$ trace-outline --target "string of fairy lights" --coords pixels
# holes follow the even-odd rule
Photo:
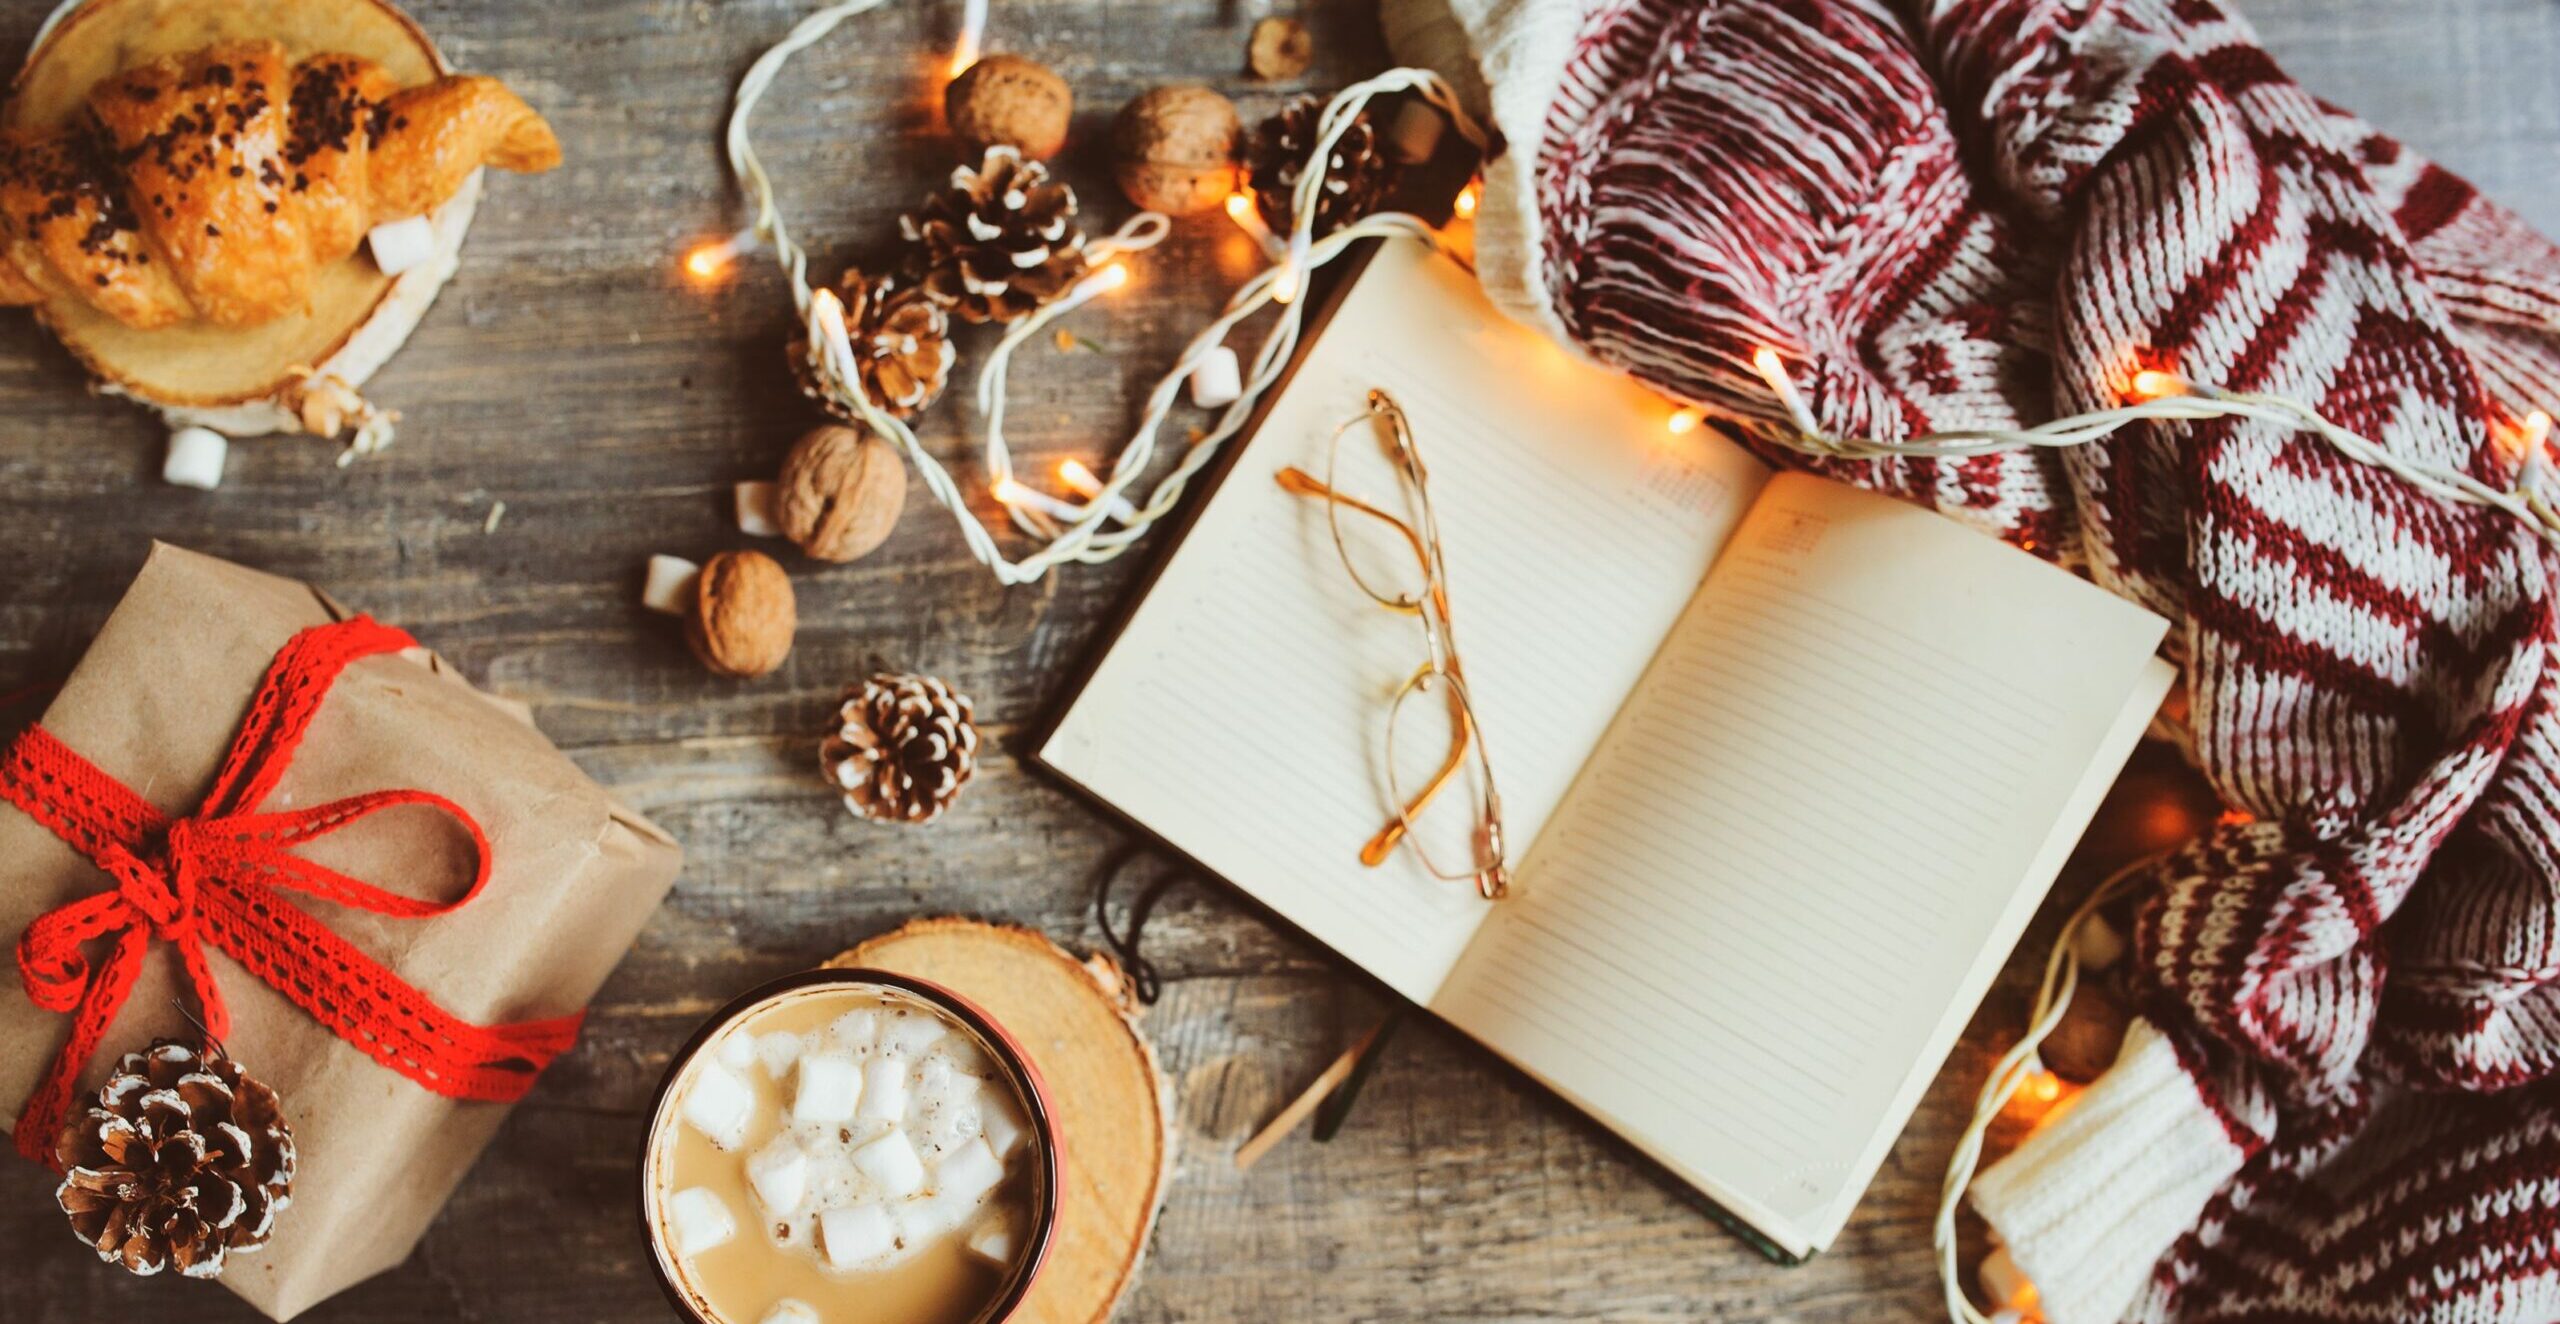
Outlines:
[[[842,0],[810,14],[751,66],[736,91],[725,140],[731,170],[755,214],[746,229],[686,255],[685,271],[702,283],[718,281],[738,257],[762,247],[773,251],[818,358],[818,384],[832,401],[897,447],[915,467],[927,491],[952,514],[972,555],[1005,584],[1033,583],[1061,564],[1105,562],[1122,553],[1178,504],[1189,483],[1246,424],[1262,397],[1284,372],[1300,340],[1307,309],[1298,297],[1308,277],[1370,239],[1404,237],[1441,245],[1442,232],[1418,216],[1392,212],[1364,216],[1318,237],[1314,232],[1325,163],[1374,98],[1409,93],[1443,112],[1456,131],[1481,150],[1487,137],[1439,76],[1420,69],[1396,69],[1354,85],[1331,99],[1320,116],[1310,162],[1295,185],[1292,229],[1283,237],[1261,229],[1244,194],[1230,199],[1227,212],[1263,245],[1269,264],[1241,283],[1218,316],[1190,340],[1148,394],[1136,424],[1102,475],[1078,461],[1061,465],[1058,477],[1072,498],[1041,490],[1018,475],[1003,431],[1014,351],[1058,319],[1131,282],[1125,258],[1156,245],[1170,230],[1168,217],[1142,211],[1114,234],[1086,245],[1092,270],[1057,299],[1013,323],[981,364],[974,398],[981,418],[977,447],[986,491],[1016,530],[1034,541],[1032,550],[1015,558],[976,512],[969,490],[923,445],[908,424],[880,408],[863,390],[840,299],[807,281],[808,255],[792,235],[751,135],[754,112],[790,59],[853,17],[884,6],[889,0]],[[1185,382],[1249,318],[1277,308],[1250,360],[1239,395],[1182,452],[1176,465],[1139,493],[1161,450],[1160,436]],[[966,7],[951,69],[955,75],[974,61],[983,43],[984,5],[974,0]]]
[[[1101,475],[1076,458],[1059,462],[1056,477],[1068,496],[1041,489],[1018,474],[1004,433],[1010,369],[1017,349],[1055,322],[1131,283],[1128,259],[1159,244],[1171,230],[1168,217],[1147,211],[1087,247],[1092,270],[1062,296],[1012,324],[982,362],[973,397],[982,423],[976,442],[984,490],[1031,549],[1016,557],[979,516],[968,487],[924,447],[906,422],[882,410],[863,389],[840,300],[807,280],[808,259],[778,207],[774,183],[751,138],[754,113],[790,59],[846,22],[891,0],[841,0],[808,15],[749,68],[736,92],[724,139],[730,168],[754,213],[746,228],[688,252],[681,266],[698,284],[716,284],[749,252],[771,250],[818,356],[820,386],[835,403],[898,447],[956,522],[972,555],[1006,585],[1035,582],[1062,564],[1106,562],[1125,551],[1177,506],[1189,483],[1244,426],[1300,344],[1306,309],[1299,297],[1309,276],[1370,240],[1400,238],[1451,248],[1445,231],[1411,213],[1375,212],[1317,236],[1318,198],[1340,139],[1381,96],[1410,95],[1439,110],[1468,142],[1482,150],[1489,138],[1442,79],[1427,70],[1400,67],[1350,86],[1326,103],[1306,167],[1299,172],[1287,234],[1269,231],[1245,192],[1227,199],[1226,214],[1263,251],[1265,265],[1238,285],[1217,316],[1190,339],[1147,394],[1133,427]],[[2224,390],[2157,366],[2128,371],[2119,404],[2019,429],[1954,429],[1893,441],[1833,436],[1821,427],[1777,348],[1759,347],[1750,364],[1793,425],[1773,438],[1813,456],[1842,459],[1944,459],[2091,444],[2134,424],[2240,418],[2315,437],[2352,461],[2392,473],[2416,490],[2448,502],[2497,510],[2523,523],[2545,542],[2560,546],[2560,515],[2551,503],[2550,414],[2537,408],[2499,429],[2519,472],[2515,487],[2498,487],[2457,468],[2394,452],[2280,395]],[[2073,942],[2101,905],[2133,885],[2138,867],[2108,878],[2075,912],[2049,956],[2028,1031],[1994,1066],[1950,1162],[1932,1235],[1949,1317],[1956,1324],[1993,1324],[1970,1301],[1957,1276],[1956,1217],[1992,1122],[2019,1098],[2049,1106],[2061,1091],[2035,1054],[2069,1005],[2080,975]],[[1160,435],[1185,381],[1247,321],[1276,307],[1235,398],[1181,452],[1174,466],[1140,490],[1160,458]],[[966,0],[948,71],[956,78],[983,50],[987,0]],[[1665,416],[1669,432],[1692,432],[1710,416],[1702,407],[1674,405]],[[2001,1304],[2006,1318],[2032,1313],[2032,1286]],[[1455,200],[1455,219],[1472,220],[1479,193],[1472,184]]]

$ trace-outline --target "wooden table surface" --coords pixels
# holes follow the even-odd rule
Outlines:
[[[494,177],[458,277],[374,391],[408,416],[395,450],[347,469],[307,439],[240,445],[219,493],[160,484],[161,429],[135,409],[85,395],[71,362],[20,314],[0,319],[0,693],[68,668],[156,536],[311,581],[418,634],[491,689],[530,702],[543,728],[593,774],[680,837],[690,853],[680,885],[600,997],[584,1041],[517,1112],[410,1261],[308,1315],[321,1321],[630,1321],[666,1316],[626,1223],[638,1113],[676,1044],[727,996],[920,913],[965,912],[1034,925],[1073,947],[1097,946],[1090,893],[1127,834],[1018,763],[1018,747],[1145,558],[1004,591],[967,559],[954,526],[918,492],[886,548],[849,568],[794,565],[803,625],[787,669],[758,684],[712,680],[635,600],[645,558],[741,546],[726,511],[732,481],[766,476],[811,415],[782,365],[788,303],[768,266],[708,295],[677,280],[677,254],[742,222],[715,148],[733,80],[811,0],[425,0],[410,7],[462,68],[505,76],[558,126],[569,164],[547,178]],[[1168,981],[1148,1023],[1179,1088],[1183,1159],[1127,1320],[1563,1318],[1876,1321],[1938,1317],[1927,1233],[1942,1164],[1995,1038],[2015,1033],[2027,993],[2015,960],[1835,1247],[1805,1268],[1775,1269],[1716,1228],[1594,1126],[1437,1025],[1403,1031],[1339,1140],[1289,1143],[1241,1176],[1230,1151],[1382,1005],[1327,957],[1216,888],[1181,883],[1164,898],[1148,942]],[[2560,8],[2545,0],[2251,0],[2243,6],[2294,73],[2473,178],[2547,228],[2560,227]],[[1102,225],[1127,214],[1096,158],[1111,113],[1158,81],[1210,80],[1256,115],[1297,89],[1329,90],[1382,64],[1372,6],[1359,0],[998,0],[990,43],[1049,61],[1080,98],[1067,169]],[[858,20],[784,78],[760,136],[824,272],[890,237],[896,214],[950,165],[932,73],[960,6],[905,3]],[[1251,260],[1240,238],[1211,217],[1141,261],[1131,293],[1072,322],[1108,352],[1026,351],[1010,431],[1035,468],[1110,447],[1155,374]],[[856,823],[812,777],[813,736],[839,687],[878,661],[941,673],[975,696],[994,749],[957,810],[927,831]],[[220,1290],[110,1273],[66,1235],[37,1170],[10,1162],[0,1183],[0,1318],[34,1324],[254,1318]],[[1236,74],[1253,17],[1299,12],[1317,33],[1318,68],[1284,90]],[[0,50],[21,51],[51,0],[5,0]],[[947,456],[972,415],[954,393],[921,430]],[[2118,842],[2150,821],[2137,805],[2107,830]],[[2021,949],[2041,952],[2057,903]],[[1142,855],[1131,883],[1168,867]]]

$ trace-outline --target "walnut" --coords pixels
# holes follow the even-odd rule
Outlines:
[[[2096,980],[2084,974],[2061,1020],[2039,1047],[2038,1054],[2045,1065],[2063,1079],[2083,1083],[2093,1080],[2112,1066],[2121,1049],[2130,1019],[2126,1007]]]
[[[1247,62],[1249,71],[1257,78],[1270,81],[1293,79],[1307,72],[1313,60],[1313,40],[1305,25],[1298,20],[1280,17],[1266,17],[1255,24],[1251,33]]]
[[[785,459],[777,482],[775,513],[782,532],[814,559],[847,563],[869,553],[885,541],[901,514],[907,489],[902,459],[887,440],[846,426],[824,425],[805,433]]]
[[[997,54],[978,60],[949,84],[945,94],[945,120],[951,132],[979,155],[992,146],[1013,146],[1029,159],[1044,160],[1053,156],[1065,145],[1074,101],[1069,84],[1042,64],[1017,55]]]
[[[686,631],[689,644],[703,664],[718,675],[740,678],[761,677],[779,668],[789,654],[796,628],[796,602],[789,578],[780,564],[762,553],[750,550],[726,552],[713,556],[700,570]]]
[[[1124,193],[1139,207],[1176,216],[1197,214],[1219,207],[1238,185],[1236,156],[1242,126],[1232,102],[1210,88],[1197,85],[1174,85],[1155,88],[1128,102],[1115,121],[1113,140],[1117,179]]]

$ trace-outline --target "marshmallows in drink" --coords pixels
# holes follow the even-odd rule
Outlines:
[[[684,1068],[673,1104],[678,1135],[670,1140],[657,1197],[665,1242],[705,1302],[741,1324],[759,1324],[765,1318],[834,1320],[824,1289],[839,1285],[876,1304],[883,1285],[910,1274],[973,1285],[983,1304],[1021,1249],[1030,1166],[1028,1122],[1017,1090],[969,1031],[930,1004],[888,988],[836,990],[754,1011],[728,1026]]]

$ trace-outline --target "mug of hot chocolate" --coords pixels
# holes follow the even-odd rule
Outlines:
[[[1057,1218],[1059,1155],[1056,1129],[1041,1079],[1017,1043],[980,1009],[948,989],[893,972],[860,969],[807,971],[754,989],[723,1008],[676,1055],[650,1114],[641,1166],[641,1215],[657,1273],[681,1316],[695,1324],[993,1324],[1008,1317],[1028,1292],[1048,1251]]]

